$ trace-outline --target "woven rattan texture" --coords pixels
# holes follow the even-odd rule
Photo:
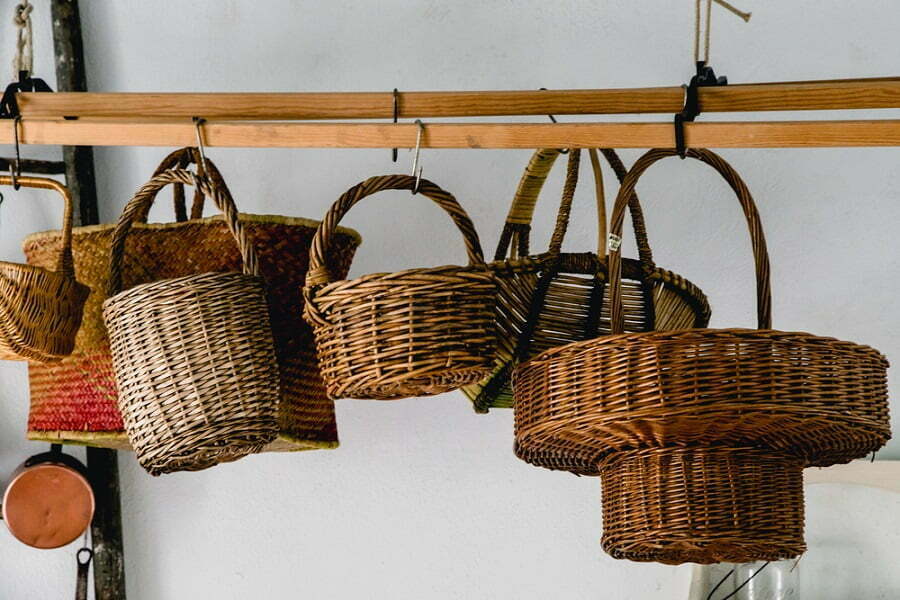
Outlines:
[[[307,319],[314,328],[322,374],[331,398],[390,399],[438,394],[484,378],[489,370],[495,346],[494,311],[496,288],[493,277],[486,267],[474,227],[463,209],[450,194],[427,180],[418,182],[418,195],[432,200],[447,212],[462,233],[469,259],[468,267],[451,266],[367,275],[353,280],[339,280],[322,261],[330,253],[334,230],[341,218],[359,201],[382,190],[415,190],[417,178],[404,175],[372,177],[353,187],[339,198],[326,215],[313,240],[307,285],[304,289]]]
[[[0,360],[27,360],[43,362],[55,362],[70,354],[74,349],[76,335],[82,321],[83,309],[90,290],[75,280],[71,246],[72,216],[72,201],[68,190],[56,181],[38,177],[17,177],[16,182],[23,187],[55,190],[60,194],[64,203],[63,228],[60,234],[60,244],[44,268],[8,262],[0,262]],[[11,177],[1,176],[0,184],[11,185]]]
[[[805,552],[802,465],[800,461],[775,453],[747,448],[646,449],[613,453],[601,466],[603,525],[602,547],[615,558],[672,564],[729,562],[738,563],[791,558]]]
[[[613,335],[549,351],[520,366],[515,376],[517,453],[524,460],[552,468],[566,468],[580,474],[596,474],[595,469],[572,468],[573,457],[590,465],[612,450],[697,444],[748,445],[780,449],[801,458],[807,465],[827,465],[858,458],[882,446],[890,436],[886,379],[887,360],[872,348],[803,333],[772,331],[768,257],[759,217],[746,185],[728,164],[712,152],[692,150],[687,154],[712,166],[725,177],[738,196],[748,222],[756,263],[759,330],[707,329],[626,334],[624,303],[618,298],[620,274],[625,270],[618,252],[612,252],[609,263]],[[612,216],[612,233],[620,234],[628,197],[641,173],[657,160],[676,154],[672,150],[654,150],[639,159],[622,184]],[[555,464],[541,464],[534,456],[560,456]]]
[[[537,198],[550,170],[561,151],[545,149],[534,154],[519,184],[491,268],[495,273],[499,290],[497,310],[498,344],[494,370],[489,378],[462,389],[478,412],[487,412],[489,408],[510,408],[513,404],[511,374],[515,365],[548,349],[610,333],[610,309],[606,258],[594,253],[562,253],[561,246],[568,226],[572,201],[578,177],[580,150],[570,151],[563,197],[549,251],[539,255],[529,255],[530,226]],[[679,276],[654,265],[638,197],[632,193],[629,204],[641,260],[627,260],[623,296],[627,332],[705,327],[711,312],[705,297],[698,287]],[[625,176],[626,169],[614,150],[601,150],[620,180]],[[599,214],[605,214],[604,200],[601,194],[597,199]],[[600,180],[599,165],[594,171],[595,179]],[[602,192],[603,184],[595,186]]]
[[[93,291],[85,308],[84,324],[78,334],[74,354],[55,364],[28,366],[32,397],[29,419],[29,439],[62,440],[99,446],[129,448],[116,402],[117,396],[106,332],[102,322],[101,306],[106,297],[110,243],[115,225],[76,228],[73,243],[75,264],[81,277]],[[240,220],[254,244],[267,290],[279,364],[282,397],[279,406],[279,436],[266,450],[289,450],[334,446],[338,443],[332,403],[327,397],[317,364],[312,332],[301,316],[303,301],[298,291],[308,268],[309,248],[318,223],[304,219],[240,214]],[[126,241],[123,275],[125,288],[161,279],[168,279],[204,272],[226,272],[240,269],[242,258],[221,216],[202,219],[202,197],[194,202],[191,221],[160,225],[135,224]],[[345,277],[360,238],[355,233],[343,228],[336,233],[327,259],[331,271]],[[24,244],[29,263],[47,266],[58,254],[61,241],[59,231],[32,235]],[[225,186],[210,160],[209,175]],[[172,166],[170,158],[161,166]],[[183,157],[190,149],[180,151]]]
[[[128,436],[140,464],[152,475],[184,470],[200,470],[260,450],[277,436],[278,372],[266,297],[253,247],[241,225],[232,199],[205,179],[185,170],[169,170],[149,180],[124,209],[113,237],[108,288],[102,312],[108,330],[121,411]],[[159,190],[173,182],[192,183],[216,202],[239,246],[244,264],[244,273],[206,273],[144,284],[122,291],[122,257],[131,222],[151,202]]]

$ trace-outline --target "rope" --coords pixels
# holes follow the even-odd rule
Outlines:
[[[721,6],[742,19],[746,22],[750,20],[752,13],[742,11],[737,8],[725,0],[706,0],[704,43],[704,54],[702,62],[700,56],[701,16],[701,0],[696,0],[695,5],[695,25],[694,48],[694,63],[709,63],[712,7],[713,2]]]
[[[26,72],[29,76],[33,70],[33,40],[31,14],[33,10],[33,5],[31,5],[29,0],[22,0],[22,2],[16,5],[13,20],[13,24],[17,27],[16,38],[16,51],[13,62],[14,74],[14,78],[18,78],[20,72]]]

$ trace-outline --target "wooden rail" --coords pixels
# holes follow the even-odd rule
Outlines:
[[[671,147],[674,143],[673,126],[670,122],[647,123],[426,123],[422,140],[422,148],[502,148],[583,147],[632,148]],[[686,124],[686,144],[693,147],[727,148],[900,146],[900,120],[849,121],[711,122]],[[414,147],[418,127],[414,124],[285,122],[275,123],[211,121],[203,125],[204,143],[209,146],[248,147],[371,148]],[[56,119],[25,119],[19,124],[20,142],[27,144],[120,146],[183,146],[196,144],[196,130],[190,120],[164,121],[98,119],[60,120]],[[13,143],[13,121],[0,122],[0,143]]]
[[[390,92],[306,93],[27,93],[17,97],[24,118],[60,118],[66,116],[113,118],[159,118],[176,119],[197,116],[212,120],[392,119],[394,95]],[[397,96],[398,118],[435,118],[595,114],[676,113],[684,106],[684,90],[678,86],[623,89],[442,92],[400,92]],[[825,81],[745,84],[700,88],[699,97],[703,112],[781,111],[900,108],[900,77]]]

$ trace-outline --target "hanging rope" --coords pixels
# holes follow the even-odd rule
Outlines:
[[[700,40],[702,24],[701,13],[701,4],[702,0],[696,0],[695,5],[695,25],[694,48],[694,63],[709,63],[711,26],[712,4],[714,2],[738,16],[746,22],[750,20],[752,13],[741,11],[725,0],[706,0],[704,42],[704,49],[702,61],[700,54]]]
[[[16,50],[13,62],[14,74],[14,78],[18,78],[20,73],[25,72],[29,77],[33,71],[33,40],[31,14],[33,10],[33,6],[29,0],[22,0],[22,2],[16,5],[13,20],[13,24],[17,27],[16,38]]]

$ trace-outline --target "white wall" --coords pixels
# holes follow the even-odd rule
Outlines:
[[[120,456],[129,598],[553,598],[668,599],[686,597],[690,568],[615,562],[600,551],[599,482],[531,468],[511,455],[512,413],[474,414],[460,393],[387,403],[342,400],[337,406],[342,445],[339,451],[257,456],[201,473],[150,478],[127,453]],[[90,87],[96,91],[229,91],[514,89],[649,86],[681,83],[691,75],[692,1],[536,1],[331,0],[207,1],[81,0]],[[900,357],[900,321],[896,309],[900,271],[900,152],[896,149],[730,150],[722,152],[743,175],[759,203],[772,253],[775,326],[865,342]],[[711,54],[716,71],[737,82],[896,75],[900,8],[893,0],[768,2],[739,0],[755,16],[749,25],[717,10]],[[658,263],[683,273],[705,289],[714,307],[713,326],[753,326],[751,254],[737,204],[722,182],[703,166],[671,160],[653,169],[640,184]],[[807,597],[821,599],[900,597],[899,497],[873,491],[826,486],[809,490],[807,527],[810,550],[802,561]],[[211,150],[243,210],[319,217],[341,192],[366,176],[410,169],[410,153],[392,166],[388,150]],[[456,233],[437,209],[403,193],[364,204],[346,220],[365,237],[352,273],[461,261],[464,255]],[[475,220],[487,249],[494,248],[504,213],[529,151],[423,151],[425,175],[456,194]],[[0,599],[68,598],[74,583],[74,547],[48,553],[24,548],[0,531]],[[166,149],[106,148],[96,150],[102,218],[112,221],[135,188],[146,179]],[[22,364],[0,363],[0,478],[43,445],[23,441],[27,409],[27,371]],[[21,260],[19,242],[26,233],[58,225],[58,206],[41,194],[4,192],[7,199],[0,209],[0,251],[5,259]],[[48,0],[35,0],[37,72],[53,81]],[[595,247],[588,186],[582,186],[568,247],[581,250]],[[547,240],[562,173],[556,172],[539,211],[534,240]],[[0,67],[10,63],[12,0],[0,2],[3,37]],[[25,148],[25,156],[52,156],[57,151]],[[900,457],[900,445],[892,444],[879,457]]]

